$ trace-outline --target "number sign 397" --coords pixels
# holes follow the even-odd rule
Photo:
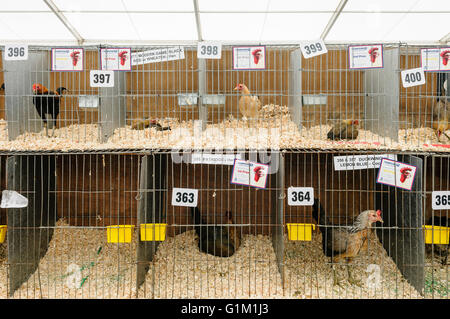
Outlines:
[[[114,85],[114,72],[112,71],[95,70],[91,70],[90,73],[90,86],[93,87],[113,87]]]
[[[172,197],[172,205],[175,206],[182,206],[195,207],[197,206],[198,198],[198,190],[196,189],[180,188],[173,188]]]

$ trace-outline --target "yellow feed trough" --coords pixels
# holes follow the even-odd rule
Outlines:
[[[288,239],[294,241],[311,241],[312,237],[312,230],[315,229],[315,224],[295,223],[287,223],[288,233]]]
[[[163,223],[153,223],[151,224],[141,224],[140,227],[140,235],[141,241],[165,241],[166,229],[167,224]]]
[[[5,225],[0,225],[0,243],[3,243],[5,239],[7,231],[7,226]]]
[[[427,225],[423,225],[423,226],[425,233],[425,243],[430,244],[449,244],[449,242],[450,228],[448,227],[437,226]]]
[[[130,243],[132,239],[132,236],[133,230],[135,226],[133,225],[109,225],[111,226],[107,226],[107,242],[110,243]]]

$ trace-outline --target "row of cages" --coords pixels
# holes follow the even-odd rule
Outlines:
[[[23,51],[9,47],[3,49],[0,70],[1,91],[0,100],[0,148],[4,150],[54,150],[173,148],[261,148],[386,149],[448,151],[450,143],[448,98],[450,94],[448,77],[450,48],[443,46],[414,46],[403,44],[317,44],[308,46],[289,45],[234,46],[230,45],[208,46],[209,51],[195,46],[141,46],[122,48],[106,46],[66,47],[25,47]]]
[[[0,298],[318,298],[449,299],[450,157],[442,154],[390,153],[351,151],[320,151],[300,150],[265,152],[243,150],[224,153],[165,152],[16,153],[0,155],[2,195],[0,218]],[[387,162],[401,165],[393,169]],[[347,162],[362,163],[352,167]],[[398,182],[388,181],[393,175]]]

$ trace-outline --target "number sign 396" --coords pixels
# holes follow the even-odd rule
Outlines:
[[[314,201],[314,191],[312,187],[289,187],[288,190],[288,205],[293,206],[309,206],[313,205]]]
[[[432,194],[432,209],[437,210],[439,210],[450,209],[450,191],[433,191]]]
[[[198,190],[196,189],[180,188],[173,188],[172,197],[172,205],[175,206],[182,206],[195,207],[197,206],[198,198]]]
[[[13,61],[20,60],[27,60],[28,58],[28,46],[26,45],[5,45],[4,59]]]
[[[114,85],[114,71],[92,70],[90,72],[90,86],[93,87],[113,87]]]

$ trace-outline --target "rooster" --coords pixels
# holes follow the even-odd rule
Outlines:
[[[56,127],[57,118],[59,114],[60,110],[60,99],[63,92],[68,90],[64,87],[60,87],[56,89],[56,92],[50,91],[44,86],[38,83],[34,83],[32,88],[34,96],[33,97],[33,103],[39,115],[43,121],[47,136],[48,136],[48,131],[46,114],[51,114],[54,125],[53,124],[53,129],[52,136],[54,135],[54,131]]]
[[[194,227],[195,231],[199,238],[198,244],[200,251],[216,256],[223,257],[229,257],[233,255],[239,247],[241,242],[240,234],[234,227],[230,226],[206,225],[202,223],[201,213],[197,207],[191,207],[191,213],[193,217],[195,226]],[[227,218],[227,224],[233,224],[232,215],[228,210],[225,214]]]
[[[358,136],[358,129],[359,121],[357,120],[352,120],[346,119],[348,120],[343,120],[334,125],[327,134],[327,138],[331,140],[338,140],[345,139],[349,140],[356,139]]]
[[[74,67],[76,66],[80,57],[79,58],[80,51],[73,51],[70,55],[70,56],[72,59],[72,63]]]
[[[366,210],[359,214],[355,220],[352,226],[343,228],[337,227],[332,227],[319,200],[315,197],[313,207],[313,217],[319,225],[319,229],[322,234],[322,246],[325,256],[330,257],[333,264],[339,262],[341,259],[345,259],[347,264],[348,280],[351,284],[361,285],[359,281],[355,280],[352,276],[350,271],[349,264],[352,260],[355,257],[363,250],[367,251],[368,247],[368,237],[372,224],[378,221],[383,222],[380,210]],[[333,265],[333,283],[339,285],[335,270]]]
[[[244,120],[246,120],[249,118],[258,118],[261,107],[261,103],[257,96],[252,96],[249,90],[245,84],[239,84],[233,89],[240,91],[242,95],[239,101],[239,109],[243,116]]]
[[[128,55],[128,51],[121,51],[118,55],[120,59],[120,63],[122,66],[126,64],[125,63],[128,58],[127,53]]]
[[[450,50],[446,50],[442,52],[441,51],[440,55],[442,59],[443,65],[445,66],[447,65],[450,58]]]
[[[171,130],[171,128],[169,127],[163,127],[154,119],[136,119],[138,120],[133,120],[131,127],[132,129],[137,130],[142,130],[145,128],[151,127],[155,127],[157,131]]]

